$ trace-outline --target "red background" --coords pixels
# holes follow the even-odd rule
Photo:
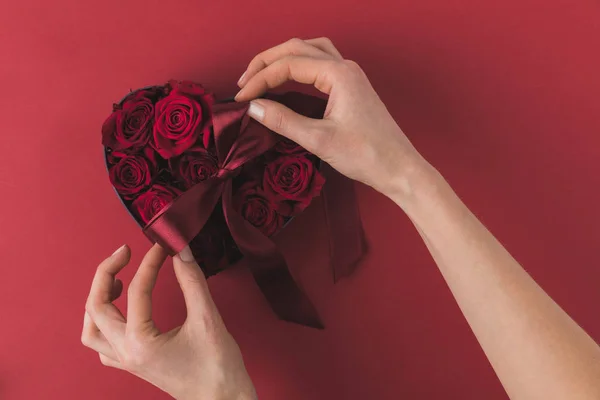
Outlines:
[[[600,340],[598,251],[600,236],[600,178],[598,172],[600,120],[600,3],[595,0],[511,0],[500,2],[468,0],[274,1],[149,1],[3,0],[0,10],[1,145],[0,170],[0,285],[0,399],[96,399],[167,398],[160,391],[126,373],[101,367],[96,354],[79,343],[85,298],[96,264],[123,243],[130,243],[137,264],[149,244],[113,194],[103,167],[99,128],[111,107],[127,90],[177,77],[202,81],[220,94],[231,94],[248,60],[260,50],[293,37],[330,36],[345,56],[359,62],[401,126],[424,155],[445,175],[463,199],[553,297],[594,337]],[[314,206],[292,224],[280,238],[293,269],[324,317],[328,329],[319,331],[277,321],[244,267],[234,268],[210,280],[210,286],[227,325],[238,340],[261,399],[502,399],[507,398],[421,241],[403,213],[386,198],[361,185],[358,194],[371,251],[354,276],[334,286],[327,269],[327,249],[321,207]],[[158,324],[166,328],[182,321],[185,309],[171,268],[164,268],[155,294]],[[122,274],[127,282],[135,269],[132,265]]]

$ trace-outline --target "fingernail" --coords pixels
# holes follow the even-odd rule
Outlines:
[[[181,260],[187,263],[195,262],[195,259],[191,250],[189,246],[187,246],[179,253],[179,258],[180,256]]]
[[[243,87],[242,90],[241,88],[235,96],[234,98],[237,102],[239,98],[241,93],[245,90],[244,89]]]
[[[246,70],[241,76],[238,81],[237,83],[240,87],[246,74]]]
[[[117,255],[118,254],[124,250],[126,246],[127,245],[123,245],[115,251],[112,255],[113,256]]]
[[[252,101],[247,112],[249,116],[259,121],[262,121],[265,115],[265,110],[263,106],[253,101]]]

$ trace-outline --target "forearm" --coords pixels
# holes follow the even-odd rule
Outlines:
[[[408,167],[408,172],[391,185],[389,196],[402,207],[419,231],[472,329],[510,397],[516,399],[600,399],[600,348],[535,282],[460,200],[447,183],[432,167],[420,159]]]

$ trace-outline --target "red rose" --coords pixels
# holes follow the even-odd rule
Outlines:
[[[302,147],[293,141],[286,138],[282,138],[273,148],[276,152],[283,154],[307,153],[307,151]]]
[[[264,172],[263,179],[263,186],[266,191],[282,202],[277,210],[286,215],[295,214],[304,210],[310,203],[313,197],[318,196],[325,181],[325,180],[315,167],[313,163],[302,154],[280,157],[267,165]],[[288,209],[291,204],[292,210]]]
[[[157,102],[155,109],[155,120],[153,132],[153,145],[161,156],[166,159],[179,155],[196,144],[199,138],[204,147],[208,148],[210,141],[211,123],[211,107],[214,101],[213,95],[205,91],[202,86],[187,82],[179,82],[171,81],[168,86],[169,94]]]
[[[169,167],[175,176],[185,183],[186,188],[189,188],[196,184],[209,178],[216,174],[219,170],[216,157],[208,151],[200,147],[196,147],[188,150],[182,155],[175,159],[173,158],[169,160]]]
[[[277,232],[283,225],[285,221],[283,217],[275,211],[276,206],[271,202],[257,186],[255,182],[248,182],[237,190],[234,200],[234,206],[247,221],[260,230],[266,236],[270,236]]]
[[[153,89],[144,89],[131,94],[125,99],[121,105],[116,105],[113,112],[104,123],[102,129],[102,142],[104,146],[117,151],[134,150],[144,147],[150,139],[152,130],[154,113],[153,99],[157,97],[157,92]]]
[[[133,202],[131,206],[134,212],[145,225],[166,206],[172,202],[180,193],[175,188],[169,188],[156,184],[147,191],[138,196]]]
[[[131,199],[146,188],[152,183],[153,176],[155,172],[155,163],[140,155],[127,155],[123,153],[114,152],[109,155],[109,162],[114,163],[109,171],[109,177],[112,184],[120,195],[127,199]]]

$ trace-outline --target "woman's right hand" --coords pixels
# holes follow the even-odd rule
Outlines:
[[[331,42],[325,38],[307,40],[294,39],[258,54],[250,63],[238,83],[241,88],[236,97],[237,102],[252,100],[248,114],[270,129],[294,141],[319,157],[343,174],[373,187],[384,194],[391,195],[399,180],[422,159],[394,120],[374,90],[362,69],[353,61],[345,60]],[[289,80],[313,85],[320,91],[330,96],[323,119],[313,119],[299,115],[281,104],[270,100],[256,98],[269,89],[276,87]]]

